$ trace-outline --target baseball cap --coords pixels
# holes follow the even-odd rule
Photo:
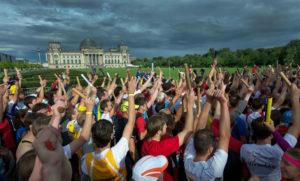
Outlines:
[[[162,172],[166,169],[168,165],[168,161],[166,157],[162,155],[156,156],[147,155],[147,156],[142,157],[135,165],[133,169],[133,175],[132,177],[134,181],[157,181],[159,178]]]
[[[128,101],[124,101],[126,102],[123,102],[120,108],[121,112],[126,112],[128,109],[129,104]],[[139,105],[135,105],[135,109],[138,109],[139,107]]]

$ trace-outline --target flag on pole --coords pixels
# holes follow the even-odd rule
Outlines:
[[[152,58],[152,64],[151,62],[152,70],[153,72],[154,70],[154,60]]]

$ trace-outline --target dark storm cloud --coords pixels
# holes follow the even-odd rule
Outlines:
[[[182,55],[189,53],[205,53],[209,48],[213,47],[217,49],[227,47],[233,49],[283,46],[291,40],[299,38],[300,19],[299,10],[300,1],[274,1],[268,0],[263,2],[256,0],[251,1],[237,0],[207,0],[203,1],[191,0],[166,0],[162,1],[156,0],[149,1],[131,0],[105,0],[101,1],[89,0],[31,0],[26,1],[4,0],[0,4],[3,10],[0,14],[0,51],[27,58],[36,59],[36,54],[33,50],[41,48],[42,52],[46,52],[49,41],[61,41],[63,49],[77,49],[81,40],[88,38],[93,39],[98,45],[103,44],[106,49],[117,46],[123,39],[129,46],[132,56],[144,57]]]

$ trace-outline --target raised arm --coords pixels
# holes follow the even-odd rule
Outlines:
[[[102,87],[104,87],[105,86],[106,76],[104,76],[103,79],[101,86]]]
[[[193,90],[189,90],[187,97],[187,115],[185,125],[183,131],[178,134],[179,140],[179,146],[181,146],[189,137],[192,134],[193,130],[193,124],[194,118],[193,108],[195,97],[194,92]]]
[[[94,75],[93,80],[92,78],[91,84],[92,82],[93,86],[98,79],[98,75]]]
[[[147,87],[147,86],[151,81],[154,74],[154,72],[151,72],[151,74],[147,81],[143,84],[140,90],[142,93]]]
[[[196,131],[202,129],[204,129],[206,126],[207,121],[210,109],[211,109],[211,107],[213,99],[214,90],[210,89],[208,91],[207,89],[206,96],[206,102],[205,102],[199,118],[198,121],[197,126],[195,130]]]
[[[220,103],[221,107],[221,116],[219,130],[220,134],[220,138],[218,148],[228,152],[229,141],[230,139],[231,134],[230,127],[230,116],[227,104],[227,100],[225,96],[223,91],[217,90],[214,95]]]
[[[72,106],[75,106],[77,104],[79,97],[78,93],[77,95],[76,93],[75,96],[73,92],[74,97],[73,95],[73,97],[71,101],[70,102]],[[76,89],[81,92],[82,90],[82,88],[79,84],[78,86],[77,84]]]
[[[2,122],[3,114],[5,110],[4,109],[3,101],[3,97],[5,94],[7,90],[8,86],[7,84],[3,84],[1,85],[0,86],[0,123]]]
[[[37,100],[37,102],[42,102],[42,101],[44,97],[44,89],[45,85],[44,87],[44,82],[42,79],[40,82],[41,87],[40,88],[39,96]]]
[[[128,110],[128,121],[124,129],[123,134],[122,136],[128,140],[128,142],[132,134],[134,125],[135,123],[135,110],[134,106],[135,106],[134,98],[134,94],[135,88],[137,85],[137,79],[135,77],[131,77],[133,78],[128,82],[128,91],[127,89],[128,97],[128,101],[129,105]]]
[[[283,103],[285,99],[287,92],[287,86],[285,82],[283,85],[283,86],[282,90],[277,100],[273,106],[275,109],[279,108]]]
[[[98,91],[94,88],[92,89],[93,93],[93,96],[86,99],[85,98],[86,112],[86,118],[80,135],[79,138],[74,140],[70,143],[71,155],[78,151],[89,139],[91,134],[91,130],[93,122],[93,113],[92,115],[93,108],[95,101],[96,96],[95,96],[94,92]]]
[[[111,117],[116,114],[117,111],[122,100],[122,98],[124,94],[125,90],[124,91],[124,87],[120,92],[119,96],[116,98],[114,103],[113,108],[110,112],[109,115]]]
[[[300,113],[299,109],[300,109],[299,97],[300,91],[295,83],[293,83],[291,87],[291,92],[292,110],[292,115],[293,125],[289,128],[288,133],[291,134],[297,138],[298,138],[300,131]]]
[[[151,94],[151,98],[149,102],[147,104],[147,108],[150,108],[154,103],[158,95],[159,90],[160,86],[159,84],[161,84],[161,80],[159,78],[155,84],[157,85],[155,86],[156,88],[153,94]]]

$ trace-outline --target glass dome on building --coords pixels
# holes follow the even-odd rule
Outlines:
[[[97,48],[97,46],[96,42],[88,38],[86,39],[85,39],[82,41],[81,42],[79,48],[80,49],[84,49]]]

